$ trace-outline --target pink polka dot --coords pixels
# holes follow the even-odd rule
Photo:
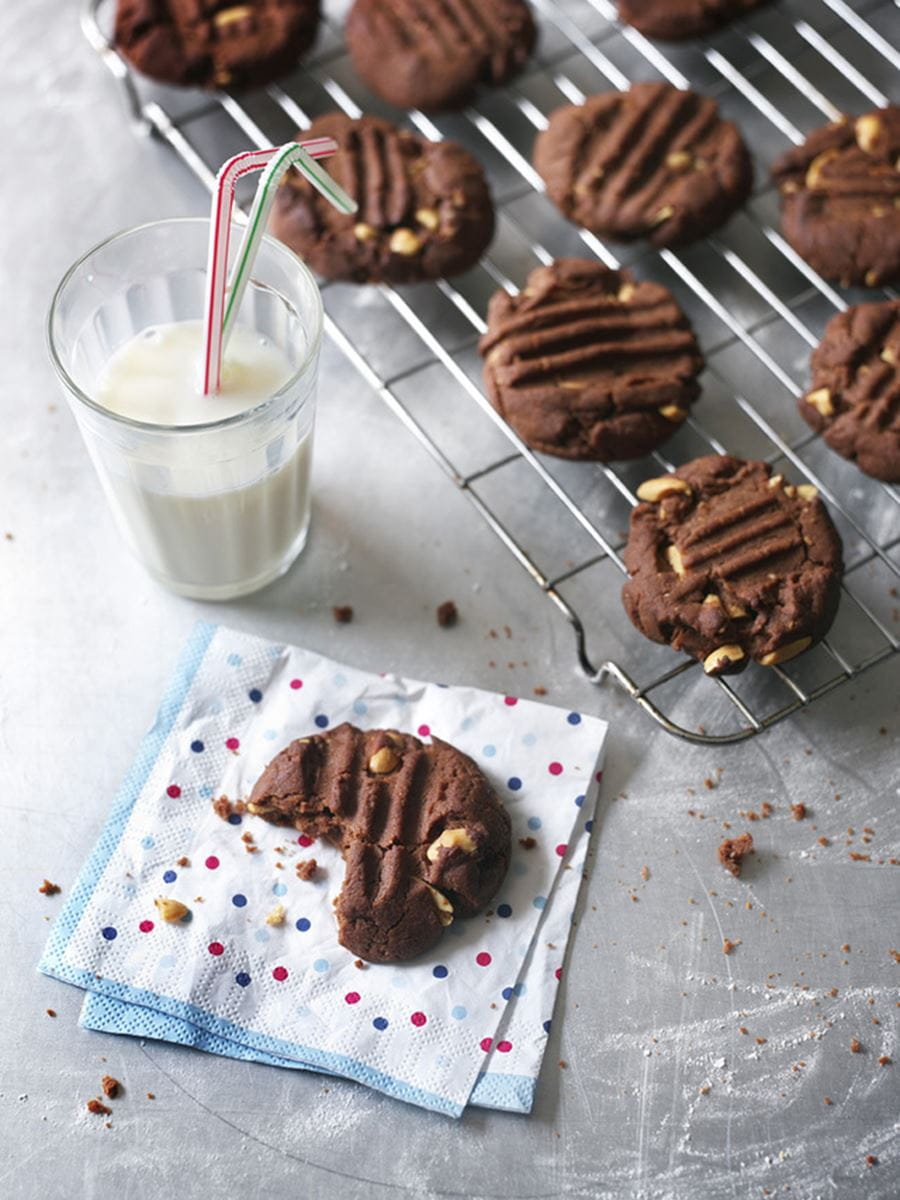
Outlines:
[[[556,969],[555,974],[556,979],[560,981],[562,973],[562,969],[561,967]]]
[[[564,857],[567,851],[567,844],[562,843],[556,846],[556,854],[561,857]]]
[[[508,1053],[512,1048],[512,1043],[505,1040],[503,1040],[497,1043],[497,1048],[498,1052],[503,1053]]]
[[[421,1027],[425,1025],[427,1021],[426,1014],[418,1011],[413,1013],[412,1013],[410,1018],[411,1022],[414,1026]]]
[[[492,1038],[486,1037],[481,1040],[480,1044],[480,1048],[486,1053],[490,1051],[492,1046]]]
[[[504,699],[504,703],[508,706],[512,707],[517,705],[518,701],[517,697],[507,696]]]
[[[288,977],[288,970],[283,966],[277,966],[272,970],[272,975],[275,980],[280,982],[286,980]]]
[[[360,998],[360,993],[352,991],[346,994],[344,998],[346,1003],[349,1005],[353,1005],[359,1002]]]
[[[139,926],[139,930],[144,933],[148,933],[152,931],[154,927],[154,922],[150,920],[145,920],[140,922]]]
[[[214,854],[205,859],[205,865],[208,869],[213,870],[217,869],[220,864],[220,860]]]
[[[300,690],[303,686],[303,680],[295,678],[290,681],[290,688],[294,690]]]
[[[315,839],[312,838],[302,833],[297,839],[298,844],[303,848],[307,848],[313,844]]]
[[[419,736],[424,737],[430,736],[431,731],[429,725],[425,724],[421,724],[418,728],[417,732]]]
[[[548,770],[551,775],[557,776],[563,774],[563,767],[561,763],[554,761],[549,764]]]
[[[602,781],[603,775],[603,769],[596,772],[595,778],[597,782]]]
[[[225,741],[226,748],[232,751],[236,751],[240,745],[239,739],[235,737],[230,737]]]
[[[177,784],[172,784],[167,787],[167,795],[171,798],[178,798],[181,794],[181,789]]]
[[[475,961],[480,966],[485,967],[491,964],[492,960],[492,956],[487,952],[483,952],[477,953]]]
[[[208,944],[208,950],[211,955],[216,956],[221,956],[224,952],[224,946],[219,942],[215,941]]]

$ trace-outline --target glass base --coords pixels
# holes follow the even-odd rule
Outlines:
[[[192,583],[184,583],[159,574],[141,563],[155,581],[173,593],[185,598],[202,601],[223,602],[246,596],[258,591],[287,573],[305,548],[308,537],[309,522],[304,529],[288,555],[281,559],[272,567],[250,579],[240,580],[228,583],[209,586]]]

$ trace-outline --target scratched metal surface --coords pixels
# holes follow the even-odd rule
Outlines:
[[[288,578],[255,599],[218,608],[179,601],[154,588],[121,549],[69,414],[59,401],[43,348],[43,316],[52,286],[76,253],[113,229],[158,215],[203,212],[206,196],[162,146],[134,138],[122,120],[118,94],[77,31],[75,4],[0,4],[0,74],[10,171],[3,175],[0,256],[7,285],[3,293],[0,481],[0,552],[0,748],[4,767],[0,1003],[0,1196],[13,1198],[274,1196],[632,1197],[650,1200],[761,1196],[893,1198],[900,1188],[900,1052],[896,1047],[898,869],[876,861],[900,856],[897,671],[888,664],[749,745],[716,751],[684,745],[651,726],[619,692],[593,688],[574,672],[570,631],[428,459],[332,348],[323,361],[315,530],[305,559]],[[94,839],[190,623],[201,614],[364,665],[521,691],[544,685],[551,701],[610,717],[614,731],[588,883],[534,1115],[528,1119],[475,1110],[455,1124],[338,1081],[225,1062],[177,1049],[78,1030],[79,994],[33,971],[56,902],[35,892],[44,875],[68,888]],[[722,824],[765,801],[775,806],[771,818],[750,825],[760,852],[739,882],[714,865]],[[125,1082],[111,1131],[83,1110],[106,1070]],[[601,655],[613,654],[624,629],[613,589],[595,589]],[[464,617],[454,632],[435,629],[432,607],[452,595]],[[897,27],[892,5],[857,5],[884,32]],[[329,615],[333,603],[353,603],[359,617],[338,630]],[[701,680],[684,703],[712,704]],[[366,337],[368,302],[358,295],[360,338]],[[789,803],[808,805],[809,820],[791,821]],[[726,958],[722,937],[741,942]],[[490,639],[507,624],[512,638]]]

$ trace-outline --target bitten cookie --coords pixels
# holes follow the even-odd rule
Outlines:
[[[118,0],[114,31],[114,45],[138,71],[163,83],[210,88],[238,89],[263,85],[290,71],[315,40],[320,16],[320,0],[243,0],[239,3],[222,0]]]
[[[803,144],[786,152],[773,164],[772,175],[782,197],[782,227],[786,238],[798,253],[824,277],[844,284],[882,285],[900,279],[900,106],[874,110],[853,120],[845,117],[813,132]]]
[[[456,142],[431,142],[377,117],[352,118],[337,112],[318,118],[300,137],[332,136],[340,148],[328,161],[328,171],[360,205],[356,215],[341,214],[296,171],[289,172],[277,192],[271,223],[273,232],[323,277],[360,282],[408,283],[456,274],[474,265],[492,239],[495,214],[480,164]]]
[[[484,775],[467,755],[434,737],[428,746],[413,736],[392,730],[363,731],[345,723],[326,733],[294,741],[269,764],[254,787],[248,805],[248,811],[274,823],[290,825],[314,837],[323,837],[341,849],[346,865],[344,884],[335,904],[339,942],[359,958],[379,962],[405,961],[431,948],[456,916],[471,916],[483,909],[499,889],[507,870],[511,850],[510,819]]]
[[[841,540],[812,485],[789,486],[764,463],[714,455],[695,459],[669,475],[645,481],[636,491],[641,502],[632,512],[629,540],[623,556],[631,577],[623,589],[623,604],[634,625],[651,640],[667,644],[702,661],[707,674],[737,673],[752,659],[767,667],[787,662],[824,637],[837,611],[842,573]]]
[[[618,0],[619,18],[649,37],[662,40],[680,40],[702,36],[758,7],[765,0]]]
[[[556,110],[535,144],[534,165],[546,184],[548,194],[566,218],[601,236],[622,240],[646,238],[656,247],[680,245],[697,239],[723,223],[745,200],[752,185],[752,165],[736,125],[719,117],[717,104],[709,98],[662,83],[634,83],[627,92],[612,92],[590,97],[581,106],[569,105]]]
[[[485,357],[484,378],[491,402],[530,447],[563,457],[608,462],[642,456],[673,435],[699,393],[697,377],[704,363],[688,321],[667,289],[656,283],[635,281],[628,270],[612,270],[595,261],[562,259],[532,271],[522,292],[515,297],[501,289],[492,296],[488,311],[488,328],[478,347]]]
[[[812,388],[799,402],[801,414],[833,450],[852,461],[865,473],[886,482],[900,483],[900,300],[854,306],[836,315],[827,325],[821,342],[811,357]]]
[[[432,111],[459,108],[469,101],[479,83],[502,85],[522,68],[535,46],[536,30],[530,10],[524,0],[448,0],[426,0],[412,5],[408,0],[356,0],[346,24],[347,46],[357,72],[378,96],[399,107]]]

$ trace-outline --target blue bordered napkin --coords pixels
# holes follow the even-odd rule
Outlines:
[[[446,686],[363,672],[293,646],[272,643],[218,626],[198,623],[95,847],[55,925],[39,966],[43,972],[87,990],[81,1023],[92,1029],[158,1038],[227,1056],[345,1076],[400,1099],[455,1117],[469,1104],[529,1112],[549,1029],[591,828],[607,726],[601,719],[468,687]],[[211,808],[214,796],[245,797],[266,762],[290,739],[346,720],[368,727],[394,727],[426,737],[432,732],[469,753],[493,782],[512,816],[514,852],[509,873],[489,914],[452,924],[435,950],[410,964],[355,966],[353,956],[338,945],[331,901],[340,888],[344,868],[335,849],[247,816],[222,820]],[[153,900],[164,894],[184,901],[191,918],[175,926],[160,922]],[[314,855],[321,868],[313,884],[296,877],[295,862]],[[281,926],[265,922],[277,904],[285,910]],[[243,835],[250,832],[258,851],[249,855]]]

